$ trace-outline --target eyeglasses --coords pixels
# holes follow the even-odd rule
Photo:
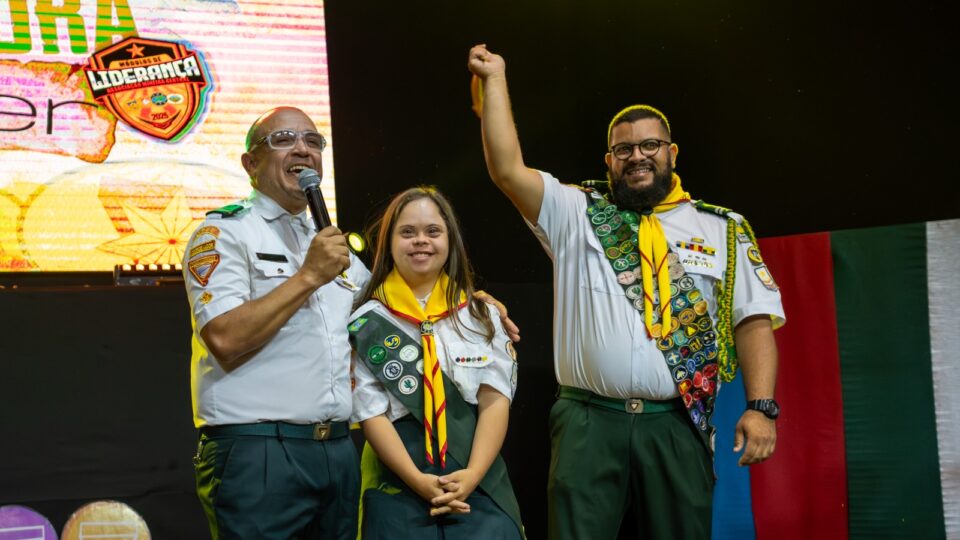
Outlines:
[[[296,146],[298,139],[302,138],[307,148],[313,151],[322,152],[326,146],[326,141],[322,134],[315,131],[309,130],[299,132],[287,129],[282,129],[273,132],[258,140],[250,146],[250,150],[266,141],[271,149],[276,150],[287,150]]]
[[[610,150],[615,157],[621,160],[627,160],[633,155],[634,147],[639,147],[641,154],[647,157],[652,157],[657,154],[661,146],[673,144],[671,142],[657,139],[647,139],[637,143],[621,143],[613,146]]]

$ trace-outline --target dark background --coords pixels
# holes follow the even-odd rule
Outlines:
[[[956,173],[950,172],[958,105],[947,90],[948,71],[955,69],[951,18],[945,2],[890,3],[776,2],[545,2],[363,2],[332,0],[326,7],[339,222],[343,230],[359,230],[391,195],[415,183],[435,184],[451,198],[460,216],[468,247],[482,284],[507,303],[521,328],[519,389],[504,450],[531,539],[544,537],[546,472],[550,455],[545,422],[554,389],[551,349],[551,264],[514,209],[486,177],[477,119],[470,108],[467,50],[481,41],[506,58],[512,99],[526,163],[570,182],[603,177],[606,127],[610,117],[627,104],[650,103],[668,114],[680,151],[677,171],[693,196],[743,212],[761,237],[960,217]],[[17,276],[0,276],[0,320],[5,344],[0,355],[0,504],[25,504],[45,514],[59,531],[72,511],[88,501],[110,498],[128,503],[146,518],[155,539],[204,538],[206,525],[192,489],[193,432],[189,387],[189,317],[181,287],[123,288],[78,285],[109,282],[109,275]]]

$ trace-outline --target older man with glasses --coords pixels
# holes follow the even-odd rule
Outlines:
[[[742,449],[741,466],[762,462],[775,450],[777,407],[773,399],[778,358],[772,328],[783,323],[783,311],[776,285],[763,262],[748,223],[736,213],[691,199],[674,170],[678,151],[666,117],[652,106],[630,106],[613,117],[606,136],[609,195],[566,187],[550,174],[525,167],[510,107],[503,59],[480,44],[469,51],[468,68],[483,82],[482,133],[489,175],[520,211],[553,261],[555,278],[554,359],[559,396],[549,416],[552,450],[548,491],[548,526],[550,539],[614,540],[628,507],[635,515],[640,539],[706,539],[711,536],[713,428],[710,421],[721,380],[731,381],[740,360],[748,404],[736,428],[734,452]]]
[[[249,199],[211,212],[192,237],[184,256],[184,276],[193,318],[192,384],[194,421],[201,434],[195,460],[198,492],[214,538],[259,539],[326,538],[345,540],[356,538],[359,488],[359,458],[348,431],[351,404],[350,349],[346,327],[356,291],[369,279],[369,272],[349,251],[343,234],[333,225],[316,232],[306,212],[307,200],[298,183],[299,172],[306,168],[322,171],[322,153],[327,143],[308,116],[299,109],[283,107],[265,113],[250,127],[242,163],[255,190]]]

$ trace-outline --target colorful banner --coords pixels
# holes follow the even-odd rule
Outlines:
[[[240,162],[247,127],[264,111],[285,104],[303,109],[332,144],[323,5],[321,1],[145,0],[11,0],[0,5],[0,271],[108,271],[118,264],[179,263],[186,242],[205,212],[249,195],[251,187]],[[321,188],[332,218],[336,222],[331,146],[323,156],[324,178]]]
[[[729,441],[717,441],[717,467],[719,478],[715,495],[714,538],[806,539],[811,538],[960,538],[960,401],[954,391],[960,383],[955,357],[960,344],[960,287],[954,270],[960,266],[960,219],[920,224],[764,239],[759,242],[765,259],[781,288],[788,324],[776,332],[780,358],[777,397],[781,405],[776,453],[768,462],[747,469],[735,467],[736,456],[731,452],[733,427],[744,406],[742,384],[739,379],[722,389],[716,415],[719,432],[731,434]]]

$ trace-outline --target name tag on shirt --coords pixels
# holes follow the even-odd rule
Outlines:
[[[276,254],[264,253],[256,252],[257,259],[272,262],[289,262],[286,256],[282,254]]]

